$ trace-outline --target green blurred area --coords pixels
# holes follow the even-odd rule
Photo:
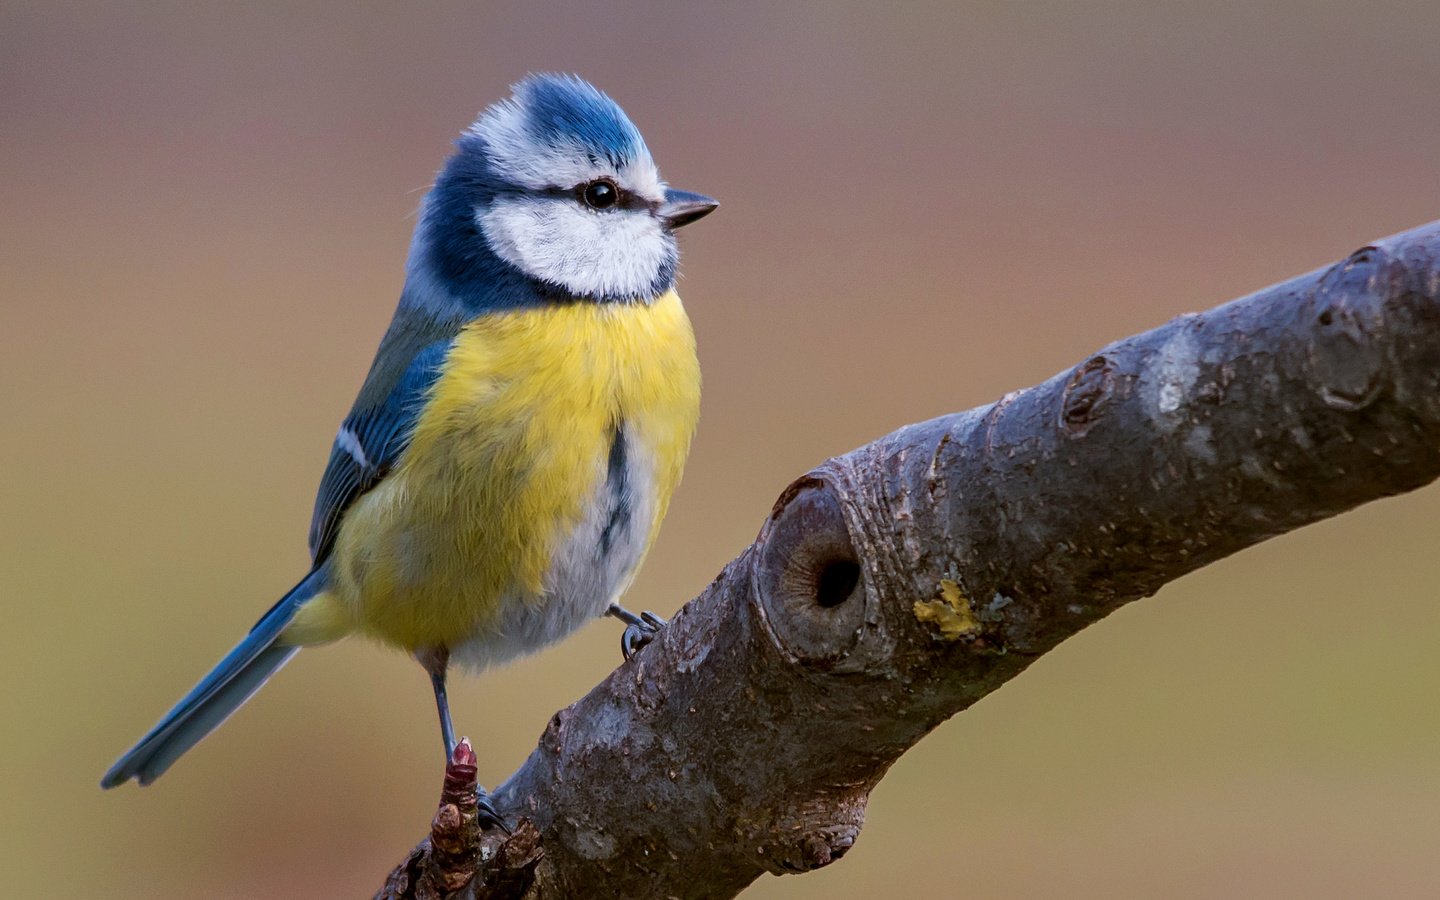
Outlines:
[[[97,778],[303,571],[309,506],[329,444],[394,306],[415,205],[457,131],[526,70],[576,70],[616,96],[640,126],[671,183],[719,196],[725,207],[686,235],[683,293],[699,333],[707,393],[689,473],[630,605],[671,613],[751,539],[779,489],[814,463],[907,422],[983,403],[1049,376],[1108,341],[1327,263],[1371,239],[1438,217],[1434,45],[1440,10],[1432,3],[1013,4],[600,5],[318,4],[0,5],[0,551],[5,626],[0,635],[0,863],[9,897],[366,897],[427,826],[440,777],[428,687],[417,665],[360,642],[304,653],[245,710],[153,787],[100,793]],[[1440,886],[1440,681],[1436,491],[1370,506],[1216,564],[1075,638],[906,755],[874,794],[865,833],[846,860],[812,876],[762,879],[747,897],[812,897],[1433,897]],[[499,781],[525,757],[552,711],[581,695],[617,662],[615,623],[599,623],[536,659],[455,686],[456,725],[476,739],[485,781]]]

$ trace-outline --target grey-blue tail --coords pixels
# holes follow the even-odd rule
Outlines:
[[[313,571],[261,618],[246,637],[231,651],[148,733],[110,768],[101,781],[102,788],[111,788],[135,777],[143,786],[158,778],[182,755],[221,724],[296,653],[300,647],[277,644],[277,639],[300,605],[325,587],[324,567]]]

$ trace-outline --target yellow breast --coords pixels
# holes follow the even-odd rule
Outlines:
[[[644,546],[653,538],[680,476],[698,414],[699,372],[692,330],[678,296],[672,291],[650,304],[579,303],[482,316],[467,326],[455,341],[407,449],[393,473],[348,511],[335,545],[331,594],[336,629],[358,630],[407,649],[462,641],[498,618],[502,602],[546,603],[546,577],[558,547],[576,528],[606,477],[607,460],[618,427],[646,456],[653,498]]]

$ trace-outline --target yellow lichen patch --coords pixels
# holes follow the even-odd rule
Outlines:
[[[941,579],[941,598],[925,601],[914,601],[913,611],[917,621],[933,623],[939,636],[942,640],[953,641],[976,631],[979,626],[967,599],[963,594],[958,583],[949,579]]]

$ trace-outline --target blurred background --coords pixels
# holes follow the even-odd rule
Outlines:
[[[981,404],[1066,368],[1106,342],[1333,261],[1371,239],[1440,217],[1435,49],[1440,7],[1431,2],[961,3],[664,4],[376,4],[4,3],[0,8],[0,499],[0,864],[9,897],[368,897],[428,825],[439,780],[428,683],[412,661],[358,641],[302,655],[245,710],[153,787],[100,793],[97,778],[300,575],[314,484],[393,308],[415,207],[456,134],[527,70],[581,72],[619,100],[643,131],[670,183],[721,197],[723,210],[686,233],[683,293],[698,331],[707,392],[689,473],[629,605],[672,613],[751,540],[778,491],[813,464],[910,421]],[[1440,554],[1440,493],[1433,489],[1367,507],[1215,564],[1076,637],[906,755],[875,793],[861,842],[841,864],[809,876],[761,879],[747,897],[1132,898],[1434,896],[1440,883]],[[500,782],[529,752],[551,712],[581,695],[617,663],[618,625],[605,621],[524,664],[455,685],[458,728],[476,738],[485,782]]]

